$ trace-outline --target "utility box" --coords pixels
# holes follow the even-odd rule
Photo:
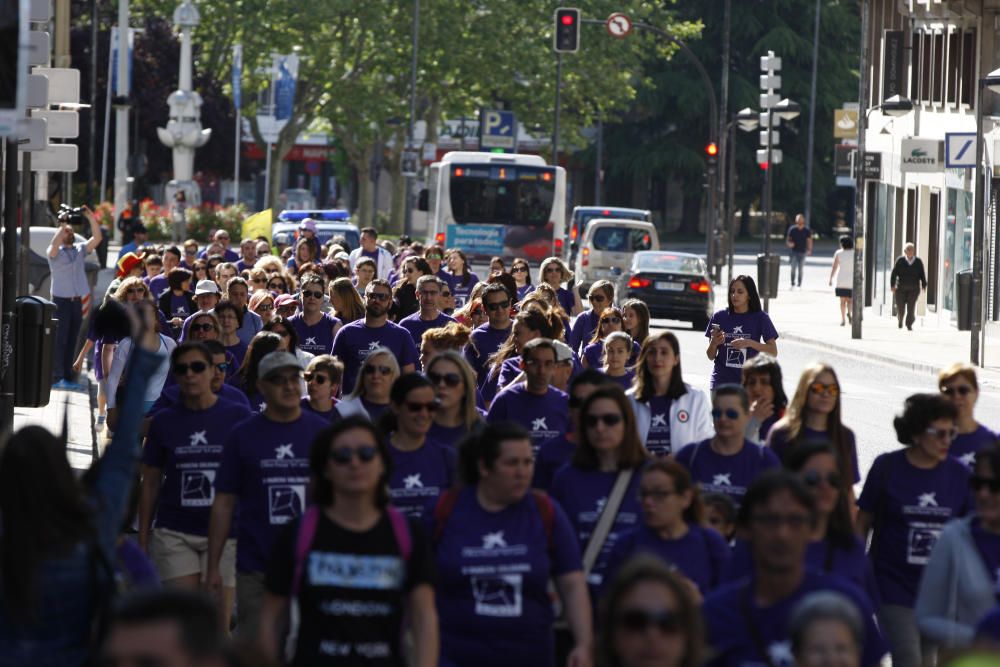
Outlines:
[[[56,337],[56,304],[37,296],[21,296],[16,299],[15,314],[14,351],[15,407],[40,407],[48,404],[52,380],[54,348]]]
[[[956,283],[956,311],[958,330],[965,331],[971,331],[973,322],[972,301],[973,291],[976,286],[973,275],[973,271],[969,269],[957,273],[955,277]]]
[[[776,298],[778,292],[779,276],[781,260],[780,255],[772,254],[768,255],[760,254],[757,257],[757,285],[760,298]],[[765,282],[765,275],[766,270],[768,274]]]

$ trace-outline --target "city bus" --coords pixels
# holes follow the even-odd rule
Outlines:
[[[449,248],[454,247],[465,251],[471,261],[488,261],[493,255],[507,258],[522,257],[536,263],[550,256],[560,256],[563,252],[565,229],[566,174],[562,167],[547,165],[541,157],[532,155],[457,151],[445,154],[440,161],[430,164],[426,200],[422,195],[419,209],[428,211],[428,234],[430,242]]]

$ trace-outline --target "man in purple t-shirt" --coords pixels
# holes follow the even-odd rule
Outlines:
[[[445,282],[433,275],[424,275],[417,280],[416,289],[419,305],[419,311],[404,318],[398,323],[409,332],[415,344],[419,348],[424,332],[430,329],[444,326],[456,320],[443,313],[439,308],[441,286]]]
[[[487,416],[487,422],[511,421],[521,425],[529,431],[535,455],[542,443],[566,432],[570,427],[567,394],[551,386],[556,363],[556,349],[550,339],[538,338],[528,342],[522,350],[521,366],[527,379],[522,383],[515,383],[502,390],[494,399]]]
[[[343,325],[337,333],[333,343],[332,354],[344,362],[344,374],[342,384],[345,393],[353,392],[361,365],[371,351],[378,347],[385,347],[392,351],[396,358],[402,375],[413,372],[420,356],[409,332],[402,327],[388,320],[388,312],[391,302],[391,287],[387,280],[375,279],[365,289],[365,318]]]
[[[302,366],[294,355],[280,350],[264,355],[258,367],[257,389],[264,398],[266,406],[263,412],[247,419],[233,429],[223,447],[222,461],[215,478],[215,495],[210,518],[206,583],[209,589],[217,593],[221,591],[220,560],[238,501],[240,509],[237,530],[236,587],[238,626],[242,636],[251,637],[256,634],[265,586],[265,571],[278,530],[301,514],[306,502],[306,489],[309,482],[309,452],[316,435],[329,424],[326,420],[310,412],[302,412],[300,404]]]
[[[488,316],[488,322],[478,327],[472,332],[470,342],[465,349],[465,356],[477,374],[477,384],[482,385],[488,370],[488,358],[497,351],[510,335],[512,327],[510,312],[510,296],[501,283],[493,283],[486,286],[480,295]]]

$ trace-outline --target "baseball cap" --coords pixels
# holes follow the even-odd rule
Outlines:
[[[220,292],[218,285],[213,281],[208,279],[205,279],[198,281],[195,291],[195,297],[204,294],[219,294]]]
[[[307,230],[311,231],[315,233],[317,230],[316,224],[314,220],[310,218],[305,218],[300,222],[299,229],[302,230]]]
[[[270,353],[264,356],[261,360],[258,367],[258,377],[264,379],[271,375],[277,371],[287,368],[294,368],[298,370],[303,370],[301,363],[294,354],[284,351],[279,350]]]
[[[287,294],[282,294],[277,297],[274,302],[275,309],[285,306],[290,305],[300,305],[300,303],[294,296]]]
[[[569,361],[572,361],[573,357],[572,349],[564,342],[560,340],[553,340],[552,342],[556,352],[556,362],[561,363]]]

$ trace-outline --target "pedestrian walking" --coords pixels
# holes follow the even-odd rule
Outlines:
[[[924,266],[921,259],[916,256],[914,243],[905,243],[904,248],[904,254],[896,260],[890,276],[890,285],[895,297],[896,311],[898,323],[898,328],[902,328],[904,320],[904,309],[907,329],[912,331],[912,326],[915,319],[915,305],[921,291],[927,288],[927,281]]]
[[[833,285],[836,279],[835,294],[839,299],[840,304],[841,326],[845,326],[845,314],[847,323],[851,321],[851,305],[853,282],[854,247],[852,238],[846,235],[840,237],[839,242],[841,247],[835,252],[828,284]]]
[[[767,313],[763,311],[755,282],[749,275],[739,275],[731,279],[728,290],[728,307],[718,311],[713,315],[705,334],[710,340],[706,353],[714,365],[710,381],[710,389],[722,384],[740,383],[742,367],[747,360],[762,352],[777,356],[777,332]]]
[[[802,287],[803,272],[806,256],[811,255],[813,246],[812,231],[806,224],[805,216],[800,213],[795,217],[795,224],[790,227],[786,234],[786,244],[790,251],[791,287]]]

